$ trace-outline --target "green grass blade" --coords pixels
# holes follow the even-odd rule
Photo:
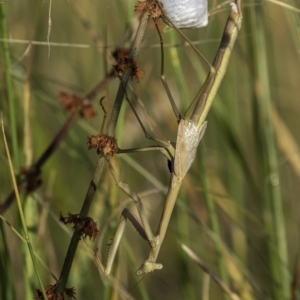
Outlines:
[[[17,121],[18,111],[14,94],[14,89],[13,84],[11,63],[10,52],[10,45],[8,41],[1,41],[4,60],[5,80],[5,92],[9,107],[10,130],[12,142],[12,155],[15,169],[19,169],[20,167],[19,150],[17,130]],[[9,37],[6,14],[6,9],[7,3],[0,3],[0,36],[4,39],[8,39]]]
[[[283,201],[281,194],[281,188],[276,145],[271,119],[271,101],[272,97],[271,93],[268,66],[268,61],[269,51],[266,44],[266,40],[267,34],[265,30],[265,16],[261,8],[255,9],[255,18],[256,36],[257,42],[255,46],[256,56],[257,79],[259,87],[257,95],[261,117],[263,145],[265,154],[264,161],[264,177],[266,180],[263,185],[264,193],[264,218],[266,231],[268,235],[268,243],[270,259],[270,264],[274,282],[274,299],[289,299],[290,289],[290,275],[288,269],[288,257]]]

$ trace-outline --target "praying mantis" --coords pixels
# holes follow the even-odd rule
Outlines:
[[[139,221],[127,208],[122,212],[118,227],[109,249],[106,267],[101,265],[102,272],[107,276],[111,271],[112,265],[125,228],[127,219],[132,223],[139,233],[148,243],[150,247],[149,256],[136,272],[136,275],[141,275],[164,268],[162,264],[157,262],[158,256],[167,231],[168,226],[177,197],[183,181],[194,160],[198,146],[205,132],[207,125],[205,120],[211,105],[226,71],[231,52],[242,24],[242,16],[240,0],[236,0],[235,3],[231,3],[231,11],[225,27],[222,39],[218,50],[212,65],[211,65],[193,45],[189,40],[188,42],[210,67],[209,73],[203,85],[188,109],[184,117],[181,118],[172,101],[171,103],[179,122],[175,147],[171,142],[165,142],[153,139],[160,142],[162,146],[162,152],[171,162],[171,176],[164,207],[156,233],[153,233],[146,216],[143,205],[139,197],[134,193],[130,189],[126,184],[118,181],[113,170],[112,171],[113,176],[119,187],[132,198],[136,205],[140,219]],[[166,14],[163,18],[170,24],[182,35]],[[168,91],[167,85],[162,75],[161,77],[164,84]]]

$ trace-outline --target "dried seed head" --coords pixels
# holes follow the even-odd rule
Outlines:
[[[64,300],[64,295],[56,291],[56,285],[49,285],[44,288],[44,289],[47,296],[48,300]],[[40,289],[36,289],[36,295],[34,299],[39,299],[43,300],[44,298],[41,290]]]
[[[88,217],[80,219],[80,222],[77,223],[77,227],[82,233],[84,238],[88,237],[86,236],[90,237],[91,240],[95,240],[99,232],[97,228],[97,224],[92,218]]]
[[[148,12],[149,7],[148,2],[148,1],[143,0],[139,0],[135,5],[135,9],[133,10],[144,13],[147,12]]]
[[[96,115],[96,113],[91,103],[85,102],[84,102],[81,107],[80,114],[84,119],[88,120],[94,118]]]
[[[81,98],[75,95],[70,95],[62,91],[59,95],[61,102],[62,106],[70,113],[75,113],[78,109],[81,116],[86,119],[90,119],[96,115],[96,113],[93,108],[91,104],[88,101]]]
[[[99,134],[99,135],[88,137],[88,149],[96,148],[98,154],[102,153],[105,156],[112,156],[117,153],[119,152],[117,141],[114,137],[109,136],[105,134]]]
[[[72,214],[68,211],[68,216],[64,218],[60,212],[60,218],[58,219],[66,225],[69,224],[73,224],[73,229],[79,231],[80,231],[83,236],[83,238],[90,237],[91,240],[95,240],[95,239],[99,232],[97,228],[97,223],[90,217],[84,217],[80,218],[78,214]]]
[[[163,13],[161,9],[159,3],[158,5],[157,0],[139,0],[135,6],[135,11],[138,11],[144,13],[146,12],[149,13],[149,18],[156,19],[161,18],[163,15]]]
[[[135,61],[132,61],[132,66],[131,64],[132,69],[131,76],[131,80],[134,80],[132,79],[136,78],[138,82],[143,77],[144,71],[141,70],[138,65]]]
[[[127,49],[119,47],[120,48],[116,48],[114,52],[113,51],[112,55],[115,59],[117,62],[119,59],[128,58],[130,51],[131,50]]]
[[[76,111],[79,106],[81,106],[82,102],[82,99],[79,97],[75,95],[70,95],[64,92],[60,92],[59,97],[62,105],[68,112],[72,113]]]
[[[68,297],[76,299],[75,295],[76,293],[75,288],[73,287],[71,288],[65,288],[65,293],[66,293]]]
[[[60,212],[60,216],[59,221],[65,224],[66,225],[72,223],[76,224],[75,223],[77,222],[79,214],[71,214],[69,211],[67,217],[63,217],[63,216]]]
[[[56,291],[57,286],[56,284],[54,285],[49,285],[44,288],[48,300],[65,300],[64,295]],[[65,288],[65,292],[68,297],[71,298],[76,299],[75,294],[76,294],[75,289],[75,288],[71,287],[73,288]],[[40,289],[36,289],[36,294],[34,299],[40,300],[38,299],[44,300],[44,298],[41,290]]]
[[[128,68],[132,68],[130,77],[132,81],[135,77],[136,78],[138,82],[142,77],[144,73],[138,66],[137,62],[129,58],[129,50],[122,48],[117,48],[112,54],[112,56],[116,59],[117,63],[118,64],[112,65],[115,77],[121,77],[125,72]]]

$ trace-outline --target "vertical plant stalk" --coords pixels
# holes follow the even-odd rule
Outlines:
[[[15,284],[13,276],[13,269],[11,261],[11,258],[8,246],[10,237],[7,237],[7,236],[4,230],[4,222],[1,222],[0,227],[0,241],[1,239],[0,248],[0,254],[1,258],[0,267],[0,274],[2,274],[1,279],[1,285],[6,288],[2,289],[1,287],[0,296],[1,299],[12,300],[16,299]],[[0,214],[0,217],[3,221],[3,218]]]
[[[267,60],[266,34],[265,31],[264,16],[260,7],[255,12],[255,21],[257,30],[255,30],[257,40],[255,46],[257,46],[256,50],[258,86],[257,91],[262,123],[265,155],[264,160],[264,178],[268,179],[264,184],[264,213],[265,229],[268,236],[268,244],[270,260],[270,265],[274,283],[274,299],[280,300],[283,299],[289,299],[290,289],[290,275],[288,271],[288,254],[287,250],[285,226],[283,204],[281,194],[280,184],[278,170],[278,163],[275,139],[271,119],[271,96]]]
[[[20,215],[20,217],[25,236],[26,241],[30,254],[31,258],[38,281],[40,285],[44,300],[48,299],[45,292],[41,278],[39,274],[33,249],[31,244],[30,239],[27,228],[23,209],[18,191],[18,189],[16,179],[14,174],[12,161],[11,159],[9,150],[4,129],[3,119],[1,113],[1,124],[3,137],[5,148],[7,154],[8,162],[14,189],[16,194],[17,204]]]
[[[218,264],[220,275],[221,280],[228,286],[229,286],[229,278],[228,273],[226,269],[225,264],[223,252],[223,246],[221,242],[222,238],[221,237],[220,228],[214,202],[211,195],[210,190],[209,178],[204,166],[203,161],[201,158],[200,163],[200,167],[202,176],[202,180],[205,193],[205,199],[209,215],[212,230],[215,234],[217,238],[215,242],[216,252],[217,254]],[[228,299],[228,296],[225,296],[225,299]]]
[[[4,61],[4,67],[6,90],[6,94],[8,102],[9,107],[10,129],[12,144],[13,164],[16,169],[19,169],[20,165],[19,156],[18,154],[19,150],[17,132],[17,111],[14,98],[12,77],[10,56],[9,45],[9,41],[8,43],[9,38],[7,25],[6,12],[6,3],[0,3],[0,34],[3,39],[2,45]]]
[[[110,119],[108,123],[107,130],[107,134],[111,136],[115,134],[114,133],[116,125],[120,111],[124,96],[126,87],[131,74],[131,68],[129,68],[122,77],[121,80],[118,90],[114,105],[112,111]],[[129,59],[131,59],[135,60],[136,57],[140,47],[148,20],[148,15],[146,12],[142,17],[134,40],[129,54]]]
[[[125,92],[126,87],[131,74],[131,68],[129,68],[122,77],[118,90],[115,101],[109,121],[107,127],[107,135],[113,136],[122,104]],[[64,291],[69,275],[81,234],[79,231],[74,231],[66,256],[60,277],[59,281],[57,285],[57,291],[61,293]],[[104,166],[105,160],[101,154],[98,159],[97,164],[86,194],[82,208],[80,213],[80,217],[85,217],[87,216],[95,194],[98,185],[100,181]],[[140,47],[144,34],[148,20],[149,15],[146,12],[142,17],[134,40],[130,51],[129,58],[134,60],[136,57]]]
[[[32,166],[33,150],[32,143],[31,120],[31,100],[30,74],[31,68],[31,60],[28,56],[25,62],[26,66],[26,73],[24,85],[23,98],[23,136],[24,138],[22,147],[24,154],[24,160],[25,166]],[[33,229],[31,232],[31,243],[33,248],[35,249],[37,245],[37,229],[39,225],[39,220],[38,205],[37,201],[30,195],[23,194],[22,198],[26,227]],[[30,254],[27,250],[24,243],[22,244],[22,248],[24,255],[24,264],[23,268],[24,280],[25,293],[24,298],[29,299],[34,298],[35,291],[31,289],[35,282],[34,269],[32,265]]]

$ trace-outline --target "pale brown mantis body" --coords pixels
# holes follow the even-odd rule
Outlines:
[[[143,238],[148,241],[150,248],[149,256],[136,272],[137,275],[141,275],[163,268],[162,264],[156,262],[161,246],[164,240],[173,209],[183,180],[194,160],[198,146],[205,132],[207,124],[205,120],[211,105],[226,71],[232,49],[237,37],[242,21],[242,14],[240,6],[240,0],[236,0],[236,2],[231,4],[231,12],[224,30],[222,40],[214,61],[211,65],[204,59],[210,66],[210,71],[204,84],[196,96],[187,112],[193,109],[193,112],[190,118],[185,117],[179,120],[178,130],[177,134],[176,147],[169,142],[162,142],[163,149],[162,151],[172,163],[172,172],[167,195],[164,207],[156,234],[153,234],[145,214],[142,202],[137,195],[133,193],[127,185],[118,181],[113,170],[112,173],[119,187],[134,200],[141,220],[139,222],[127,208],[122,213],[118,228],[110,246],[107,261],[107,266],[100,265],[103,274],[108,275],[110,271],[128,218]],[[193,45],[188,41],[193,48],[203,57]],[[162,77],[165,86],[166,84]]]

